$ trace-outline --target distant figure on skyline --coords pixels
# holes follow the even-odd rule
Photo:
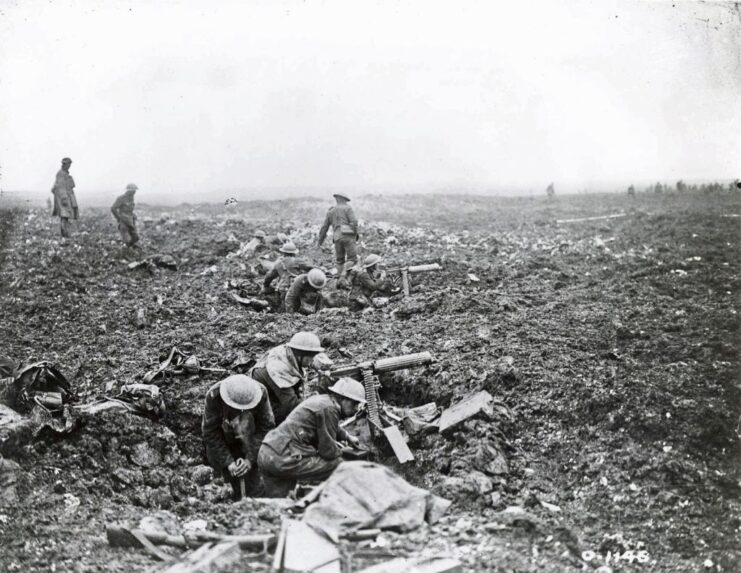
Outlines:
[[[72,226],[71,220],[77,220],[79,216],[78,206],[74,191],[75,183],[69,171],[72,161],[69,157],[62,158],[62,164],[60,169],[57,173],[54,185],[51,191],[54,196],[54,203],[52,216],[60,216],[60,230],[62,238],[67,238],[71,236]]]

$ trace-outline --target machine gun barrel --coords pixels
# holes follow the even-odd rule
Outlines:
[[[346,376],[355,377],[360,377],[362,370],[370,370],[375,374],[379,374],[423,366],[432,362],[433,358],[431,352],[425,352],[403,355],[380,359],[365,363],[358,363],[340,367],[330,370],[329,375],[333,378],[338,378]]]

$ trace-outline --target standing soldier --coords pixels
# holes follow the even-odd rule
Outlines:
[[[293,242],[288,241],[278,249],[283,255],[273,265],[264,278],[262,292],[265,293],[276,293],[276,297],[277,303],[276,308],[282,308],[284,303],[285,296],[294,279],[302,273],[307,272],[314,267],[307,261],[298,257],[298,249]],[[275,279],[278,279],[277,284],[273,289],[272,284]]]
[[[357,218],[349,204],[350,199],[342,194],[334,194],[337,205],[328,210],[325,220],[320,230],[318,241],[319,246],[321,246],[331,225],[333,229],[333,240],[336,258],[337,269],[340,274],[338,283],[340,287],[346,286],[345,276],[347,271],[355,265],[357,260],[356,242],[359,238]]]
[[[320,292],[325,286],[327,281],[325,273],[319,269],[314,268],[307,273],[299,275],[293,281],[285,296],[285,312],[289,314],[298,313],[309,315],[317,312],[323,307],[323,300]]]
[[[54,194],[54,204],[52,216],[60,216],[60,224],[61,236],[65,238],[70,237],[72,225],[71,220],[77,220],[79,215],[78,210],[78,206],[74,191],[75,183],[69,171],[72,161],[70,158],[64,157],[62,161],[61,169],[57,172],[55,182],[51,192]]]
[[[323,351],[318,336],[310,332],[299,332],[292,336],[289,342],[273,348],[261,356],[250,372],[250,376],[264,385],[267,390],[276,423],[280,424],[300,402],[303,394],[303,387],[308,377],[308,369],[313,363],[314,357]]]
[[[378,267],[382,259],[378,254],[370,254],[364,260],[362,269],[351,274],[351,288],[349,296],[349,306],[351,311],[358,311],[370,306],[372,306],[372,298],[375,292],[388,287],[385,272],[379,270]]]
[[[245,375],[239,374],[230,376],[212,386],[207,393],[202,421],[202,432],[209,464],[232,485],[234,501],[238,500],[245,496],[256,496],[262,494],[262,486],[257,466],[257,457],[260,446],[265,435],[276,426],[266,389],[255,380]]]
[[[122,239],[127,245],[132,247],[136,245],[139,239],[135,224],[136,222],[136,216],[134,213],[134,196],[138,188],[133,182],[126,186],[126,192],[118,197],[111,208],[111,211],[118,223],[118,228]]]
[[[350,378],[342,378],[328,388],[328,394],[313,395],[293,410],[286,420],[266,436],[259,452],[258,463],[264,478],[266,496],[272,497],[285,496],[298,480],[321,480],[327,478],[342,461],[342,450],[337,441],[346,441],[356,447],[360,446],[358,438],[347,433],[339,424],[341,418],[348,418],[356,412],[358,405],[365,402],[365,392],[362,384]]]

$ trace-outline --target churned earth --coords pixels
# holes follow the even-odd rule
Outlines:
[[[358,360],[429,350],[437,359],[432,366],[383,377],[382,399],[399,407],[435,402],[441,409],[482,388],[506,406],[495,420],[473,419],[448,437],[434,434],[410,441],[417,461],[400,467],[391,456],[382,460],[410,481],[455,502],[441,522],[407,534],[383,533],[378,540],[341,544],[347,567],[354,570],[398,555],[441,554],[456,557],[471,571],[732,571],[741,557],[739,294],[741,194],[672,194],[636,196],[594,195],[513,199],[456,196],[362,197],[352,203],[361,221],[361,254],[382,253],[388,266],[438,262],[444,270],[419,278],[411,297],[359,315],[337,307],[306,318],[262,312],[234,303],[229,294],[256,295],[261,279],[259,258],[236,254],[255,229],[290,234],[306,256],[331,269],[332,251],[314,246],[327,201],[310,200],[268,201],[223,205],[182,205],[173,209],[138,205],[142,249],[122,247],[107,209],[84,209],[77,237],[65,246],[57,240],[57,225],[44,210],[0,210],[0,352],[18,361],[54,361],[78,391],[81,403],[93,401],[111,387],[137,381],[174,347],[197,356],[202,366],[231,370],[241,357],[252,357],[304,329],[317,331],[337,364],[348,364],[347,350]],[[140,518],[166,510],[173,527],[202,518],[213,532],[278,532],[282,506],[259,501],[227,502],[225,486],[204,474],[199,418],[206,389],[226,374],[205,372],[159,380],[168,409],[162,422],[118,412],[80,418],[80,426],[70,436],[43,435],[21,453],[20,502],[0,509],[1,571],[127,571],[148,569],[155,563],[143,550],[110,548],[105,537],[106,523],[136,524]],[[157,252],[174,256],[179,269],[127,268],[130,263]],[[249,570],[267,571],[269,555],[245,556]],[[614,214],[620,217],[569,222],[565,220]]]

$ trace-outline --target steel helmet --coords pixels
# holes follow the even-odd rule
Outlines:
[[[338,198],[345,201],[350,202],[350,199],[345,195],[340,193],[337,193],[333,194],[334,199],[335,198]]]
[[[315,334],[311,332],[298,332],[292,336],[290,340],[287,344],[290,348],[307,352],[313,352],[318,353],[323,351],[319,337]]]
[[[230,407],[240,410],[246,410],[251,409],[258,405],[263,395],[261,385],[255,379],[243,374],[238,374],[227,377],[220,384],[220,395],[223,401]]]
[[[348,377],[343,377],[336,381],[328,390],[338,395],[352,400],[359,403],[365,403],[365,391],[363,385],[358,381]]]
[[[262,230],[258,229],[253,233],[253,237],[260,238],[266,238],[266,233]]]
[[[138,186],[137,185],[133,183],[129,183],[126,187],[126,190],[129,191],[134,191],[138,190]]]
[[[363,268],[367,269],[381,262],[383,258],[376,254],[369,254],[364,260],[363,264]]]
[[[327,279],[325,274],[321,269],[314,268],[309,271],[307,276],[309,284],[316,289],[322,289],[326,285]]]
[[[286,241],[279,249],[279,251],[283,253],[290,254],[296,254],[298,253],[298,249],[295,244],[291,241]]]

